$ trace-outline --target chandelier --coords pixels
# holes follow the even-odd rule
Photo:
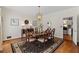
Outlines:
[[[39,10],[37,14],[37,19],[40,20],[42,19],[42,15],[40,10],[40,6],[38,6]]]

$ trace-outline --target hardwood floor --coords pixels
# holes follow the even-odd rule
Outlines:
[[[66,40],[65,40],[55,52],[58,53],[75,53],[79,52],[79,47],[76,46],[72,41]]]
[[[11,43],[16,43],[22,41],[20,38],[16,38],[18,39],[7,40],[3,42],[3,53],[12,53]],[[23,40],[25,40],[24,38]]]
[[[58,53],[79,53],[79,46],[77,46],[73,43],[72,38],[68,35],[64,35],[64,41],[58,48],[55,52]]]
[[[72,40],[72,36],[68,35],[69,34],[64,34],[63,38],[64,36],[64,40]]]
[[[66,36],[64,42],[56,49],[54,53],[78,53],[79,51],[79,46],[76,46],[73,42],[73,41],[68,39],[70,38]],[[3,52],[6,53],[12,53],[11,44],[12,43],[18,42],[23,40],[20,39],[14,39],[12,40],[8,40],[3,42]],[[26,39],[22,39],[24,40]]]

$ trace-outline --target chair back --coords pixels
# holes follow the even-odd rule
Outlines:
[[[54,27],[51,31],[51,35],[54,37],[55,32],[55,28]]]

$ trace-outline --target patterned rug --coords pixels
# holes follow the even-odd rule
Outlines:
[[[60,40],[57,40],[55,43],[53,40],[49,40],[44,43],[43,43],[39,41],[36,40],[32,42],[22,42],[14,43],[10,46],[12,46],[12,49],[14,53],[50,53],[54,52],[57,48],[59,45],[60,47],[60,44],[64,41]]]

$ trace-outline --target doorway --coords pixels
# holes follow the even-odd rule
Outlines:
[[[67,17],[63,18],[63,36],[64,40],[73,40],[73,17]]]

